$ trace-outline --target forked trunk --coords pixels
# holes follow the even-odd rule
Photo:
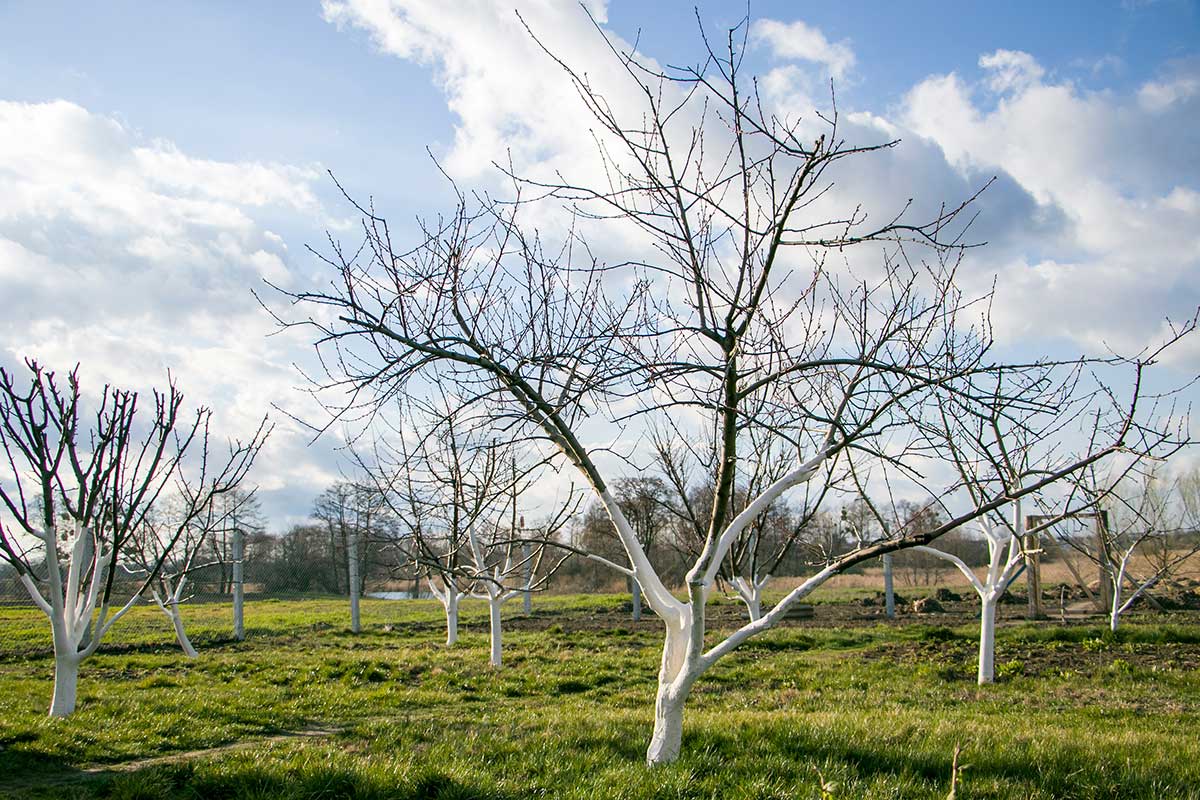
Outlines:
[[[757,621],[762,615],[762,597],[761,586],[755,578],[744,578],[739,576],[732,579],[733,585],[740,599],[746,607],[750,621]]]
[[[190,641],[186,633],[178,604],[172,604],[168,613],[171,619],[177,640],[185,655],[189,658],[194,658],[198,657],[198,653]]]
[[[750,621],[757,621],[762,616],[761,605],[761,596],[757,591],[751,596],[742,598],[747,608],[748,614]]]
[[[997,599],[990,597],[983,597],[981,601],[981,620],[978,669],[978,685],[994,683],[995,616]]]

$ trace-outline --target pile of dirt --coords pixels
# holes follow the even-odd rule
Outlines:
[[[941,613],[945,612],[945,608],[936,597],[932,596],[916,600],[912,604],[912,611],[918,614]]]

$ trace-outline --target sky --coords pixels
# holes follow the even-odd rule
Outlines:
[[[433,158],[462,186],[489,188],[499,181],[492,162],[510,153],[519,167],[534,172],[587,160],[586,121],[560,74],[532,41],[513,8],[546,45],[627,102],[597,30],[662,65],[695,64],[702,52],[698,27],[718,36],[746,14],[742,3],[625,2],[337,0],[321,2],[9,2],[0,3],[0,346],[0,364],[11,369],[28,356],[63,371],[80,362],[85,388],[112,384],[145,390],[175,376],[190,401],[214,407],[218,432],[245,436],[267,411],[279,425],[252,476],[275,531],[306,517],[314,497],[345,470],[335,431],[316,441],[286,413],[313,419],[296,365],[311,365],[311,348],[302,336],[278,335],[251,292],[267,281],[294,288],[319,284],[329,276],[305,247],[352,234],[356,215],[340,196],[328,173],[410,233],[412,219],[446,209],[452,195]],[[1165,334],[1164,319],[1185,320],[1200,306],[1200,3],[1168,0],[1119,2],[901,3],[751,3],[745,64],[774,105],[801,115],[827,104],[832,81],[840,111],[861,135],[903,140],[884,165],[850,181],[870,203],[914,196],[933,203],[962,199],[994,174],[998,179],[981,200],[979,228],[990,245],[972,253],[964,281],[997,286],[994,319],[1004,346],[1019,353],[1135,351]],[[1200,372],[1200,343],[1190,340],[1172,352],[1167,366],[1181,378]]]

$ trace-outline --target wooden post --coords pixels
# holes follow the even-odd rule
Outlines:
[[[245,639],[244,618],[244,534],[240,528],[234,528],[232,535],[233,565],[232,572],[234,638],[240,642]]]
[[[893,557],[891,553],[887,553],[882,556],[885,599],[885,612],[887,619],[895,619],[895,601],[893,581]]]
[[[1028,598],[1027,616],[1031,619],[1039,619],[1043,617],[1042,598],[1042,587],[1040,577],[1040,535],[1036,532],[1031,533],[1022,533],[1025,552],[1025,567]],[[1038,525],[1037,517],[1025,517],[1025,530],[1034,528]]]

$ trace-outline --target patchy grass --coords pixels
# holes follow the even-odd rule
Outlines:
[[[822,798],[874,798],[945,798],[952,754],[961,745],[967,769],[957,798],[1200,798],[1200,625],[1135,623],[1113,637],[1100,626],[1059,628],[1019,624],[1001,628],[997,649],[999,684],[981,689],[973,684],[975,629],[968,625],[863,623],[851,628],[790,624],[749,642],[699,681],[688,704],[683,758],[670,767],[649,769],[641,763],[650,728],[661,633],[654,618],[611,624],[622,597],[537,598],[534,618],[520,618],[517,603],[506,609],[505,667],[497,673],[486,665],[486,608],[480,603],[465,607],[459,647],[445,649],[439,608],[434,603],[366,601],[363,634],[349,634],[343,601],[256,602],[248,606],[248,641],[228,641],[224,607],[189,609],[202,657],[189,662],[170,643],[167,631],[139,625],[82,666],[79,712],[65,721],[45,718],[53,677],[42,617],[6,608],[0,619],[0,796],[19,798],[594,798]],[[280,733],[323,728],[330,734],[287,738]],[[193,758],[176,755],[241,743]],[[734,624],[734,617],[714,616],[719,627]]]

